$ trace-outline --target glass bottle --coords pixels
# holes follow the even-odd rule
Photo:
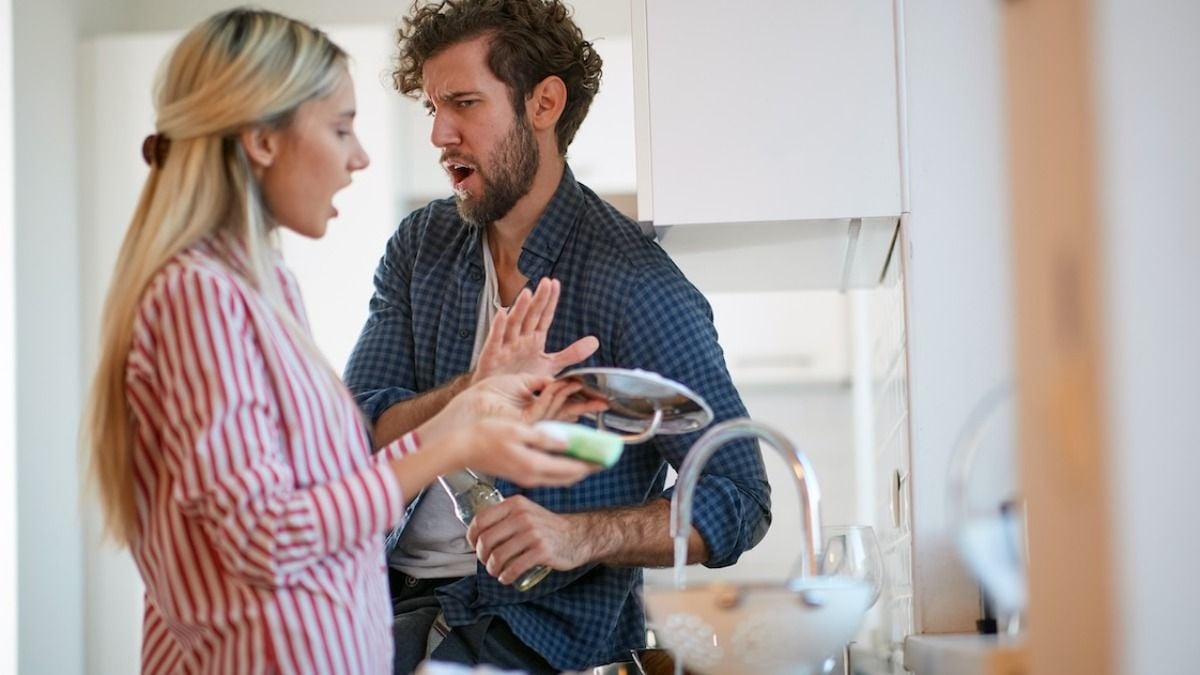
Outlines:
[[[469,525],[477,513],[488,507],[502,502],[504,498],[498,489],[483,480],[469,468],[464,470],[438,477],[438,481],[454,502],[456,515],[464,525]],[[513,585],[519,591],[526,592],[546,577],[552,571],[548,566],[538,565],[529,569],[516,580]]]

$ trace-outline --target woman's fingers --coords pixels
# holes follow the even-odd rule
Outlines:
[[[567,486],[575,483],[600,469],[599,465],[547,453],[539,452],[539,457],[534,457],[530,463],[528,478],[512,479],[513,481],[530,487],[547,486]]]
[[[528,487],[569,485],[598,470],[599,466],[551,453],[562,453],[566,448],[566,443],[556,436],[524,424],[504,422],[508,431],[507,442],[504,446],[506,458],[503,466],[491,472]]]
[[[573,422],[583,415],[598,413],[608,410],[609,406],[605,401],[597,399],[585,398],[575,398],[567,401],[559,408],[554,413],[552,419],[563,421]]]
[[[511,388],[506,391],[511,392],[513,396],[519,395],[526,398],[536,396],[541,392],[544,391],[553,384],[556,380],[552,377],[545,375],[536,375],[528,373],[522,373],[511,377],[513,381],[504,385]]]
[[[558,410],[563,406],[567,397],[581,389],[582,385],[576,382],[570,382],[554,380],[544,386],[533,401],[525,410],[524,419],[530,423],[545,419],[557,419]]]

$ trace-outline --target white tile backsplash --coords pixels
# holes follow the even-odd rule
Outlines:
[[[911,521],[909,504],[910,442],[904,294],[901,266],[894,259],[880,287],[866,291],[867,327],[870,334],[874,425],[875,431],[875,478],[876,502],[875,525],[884,561],[886,583],[876,611],[879,621],[877,635],[889,644],[877,646],[885,649],[899,645],[914,628]],[[892,496],[898,471],[901,481],[900,497],[897,504]]]

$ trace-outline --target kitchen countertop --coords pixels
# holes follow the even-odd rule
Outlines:
[[[1023,641],[1020,637],[970,634],[941,634],[937,635],[912,635],[905,640],[904,661],[907,669],[918,675],[1024,675],[1029,672],[1027,659]]]

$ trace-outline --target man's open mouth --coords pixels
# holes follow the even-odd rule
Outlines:
[[[473,174],[477,170],[472,165],[454,162],[446,162],[444,166],[451,177],[454,184],[458,185],[462,183]]]

